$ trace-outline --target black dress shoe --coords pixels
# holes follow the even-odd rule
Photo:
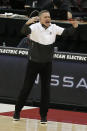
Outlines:
[[[41,119],[40,123],[43,124],[47,124],[47,118],[48,117],[45,116],[41,117]]]
[[[19,121],[20,119],[20,112],[14,112],[13,119],[15,121]]]

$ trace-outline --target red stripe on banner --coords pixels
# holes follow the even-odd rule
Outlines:
[[[59,110],[53,109],[49,109],[48,116],[47,117],[48,121],[52,121],[63,122],[67,123],[82,124],[87,125],[87,113],[77,112],[69,111]],[[36,109],[32,109],[22,110],[21,113],[21,117],[23,118],[36,119],[40,119],[39,110],[38,108],[34,108]],[[8,112],[4,113],[0,113],[0,115],[11,116],[13,116],[13,112]]]

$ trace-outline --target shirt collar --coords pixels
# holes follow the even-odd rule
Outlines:
[[[43,28],[48,29],[46,28],[50,28],[48,27],[43,24],[41,24]]]
[[[49,26],[49,27],[47,27],[43,24],[42,24],[39,22],[42,28],[46,29],[45,30],[49,28],[51,25],[51,22]]]

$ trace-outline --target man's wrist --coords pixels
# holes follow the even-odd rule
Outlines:
[[[25,25],[27,25],[27,26],[31,24],[30,22],[26,22]]]

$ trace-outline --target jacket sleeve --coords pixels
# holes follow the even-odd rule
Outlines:
[[[22,34],[27,35],[31,34],[31,30],[28,25],[25,24],[22,28],[21,31]]]
[[[63,37],[72,36],[75,32],[77,29],[78,28],[74,28],[72,25],[72,27],[64,29],[64,30],[61,36]]]

